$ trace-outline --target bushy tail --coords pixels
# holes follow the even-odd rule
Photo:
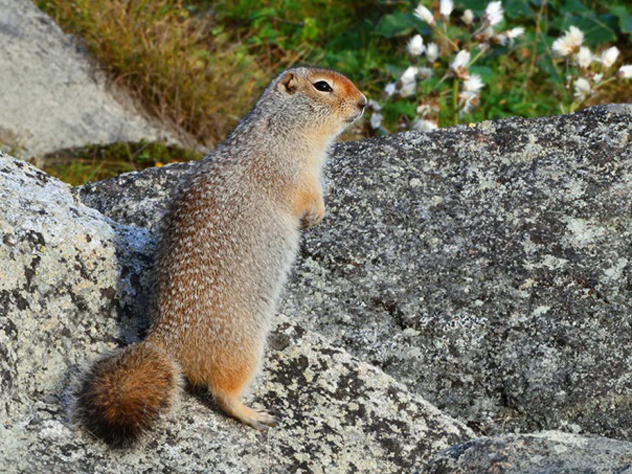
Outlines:
[[[147,342],[133,344],[118,352],[95,363],[80,384],[77,394],[75,415],[78,422],[87,430],[113,447],[119,448],[130,447],[140,438],[142,434],[153,426],[161,414],[169,410],[176,400],[181,384],[181,376],[179,367],[161,348]]]

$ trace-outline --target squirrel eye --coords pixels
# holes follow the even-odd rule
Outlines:
[[[313,84],[313,85],[318,91],[325,92],[333,92],[333,90],[329,84],[325,81],[318,81]]]

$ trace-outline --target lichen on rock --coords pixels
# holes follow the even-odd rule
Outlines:
[[[0,375],[2,382],[0,397],[0,471],[37,473],[66,471],[79,472],[106,472],[168,470],[195,472],[368,472],[372,471],[399,472],[420,466],[433,452],[474,436],[472,431],[378,369],[355,358],[317,334],[303,330],[293,318],[280,314],[268,354],[267,369],[253,388],[254,401],[286,414],[279,428],[263,434],[225,417],[204,394],[184,392],[179,409],[170,414],[136,451],[112,451],[76,427],[71,420],[72,394],[78,378],[91,361],[138,338],[147,327],[146,312],[155,235],[146,229],[116,222],[80,202],[75,190],[26,163],[0,154],[0,242]]]

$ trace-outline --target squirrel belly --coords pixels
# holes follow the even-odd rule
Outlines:
[[[280,294],[299,247],[300,229],[318,224],[324,217],[322,170],[330,147],[338,134],[361,115],[367,100],[351,81],[335,71],[308,67],[285,70],[269,84],[257,102],[229,136],[212,154],[195,164],[170,203],[162,224],[156,256],[155,281],[151,309],[151,328],[146,339],[96,363],[86,375],[78,391],[77,418],[88,431],[112,446],[130,446],[175,402],[183,376],[193,385],[205,387],[228,415],[259,430],[276,424],[277,420],[269,411],[245,407],[241,397],[261,366],[267,337]]]

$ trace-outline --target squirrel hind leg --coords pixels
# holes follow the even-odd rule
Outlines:
[[[264,409],[252,409],[243,404],[241,400],[241,394],[220,394],[214,393],[215,398],[220,407],[229,415],[247,425],[259,430],[263,430],[269,427],[273,427],[278,425],[278,418],[268,410]]]
[[[279,420],[273,413],[264,409],[252,409],[242,403],[242,395],[253,377],[257,369],[257,360],[249,361],[238,360],[233,359],[230,364],[226,364],[222,367],[215,367],[209,372],[208,389],[222,410],[232,417],[256,429],[261,430],[278,425]]]
[[[152,428],[162,413],[167,411],[174,403],[181,385],[181,371],[163,350],[152,344],[141,342],[130,346],[96,362],[85,376],[76,393],[75,420],[90,433],[114,448],[125,448],[132,447],[148,429]]]

